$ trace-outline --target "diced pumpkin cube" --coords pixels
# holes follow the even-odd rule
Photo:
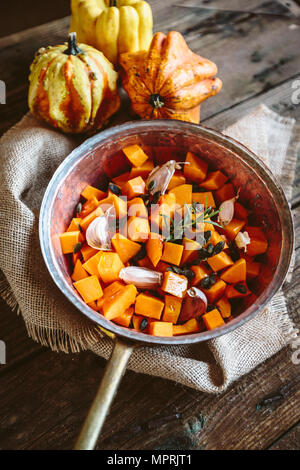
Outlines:
[[[148,161],[148,157],[139,145],[132,145],[124,148],[123,147],[123,151],[126,156],[130,162],[133,166],[138,167],[142,166],[147,159]]]
[[[130,174],[130,172],[126,172],[116,177],[112,178],[112,182],[116,184],[117,185],[122,188],[125,183],[127,183],[128,180],[131,179]]]
[[[111,241],[113,246],[115,250],[118,254],[122,262],[125,263],[129,261],[132,258],[140,251],[141,247],[139,244],[128,239],[119,233],[116,233],[113,237]]]
[[[247,245],[247,254],[250,256],[255,256],[266,252],[268,247],[268,243],[265,235],[263,231],[260,227],[253,227],[248,226],[244,229],[247,231],[250,238],[250,244]]]
[[[71,277],[74,282],[78,281],[87,277],[88,277],[88,274],[82,266],[82,264],[80,260],[78,259],[74,267],[73,273]]]
[[[66,232],[81,231],[80,228],[81,228],[80,221],[81,223],[81,218],[73,218]]]
[[[182,302],[182,300],[177,297],[175,297],[171,295],[165,295],[165,305],[162,320],[166,322],[170,322],[176,324],[180,313]]]
[[[81,251],[82,256],[84,261],[86,262],[87,261],[93,256],[98,253],[99,250],[97,250],[93,248],[86,244],[82,246]]]
[[[227,283],[234,284],[246,280],[246,263],[245,259],[242,258],[237,261],[230,267],[223,272],[220,277],[223,280]]]
[[[87,305],[92,309],[95,311],[99,312],[100,310],[97,304],[98,300],[96,303],[96,301],[91,301],[93,302],[89,302]],[[99,300],[101,299],[97,299]]]
[[[198,265],[194,266],[190,266],[192,267],[190,268],[195,274],[194,278],[192,280],[192,286],[197,286],[201,281],[203,279],[208,276],[211,272],[211,270],[207,267],[204,265]]]
[[[117,317],[113,319],[113,321],[121,326],[126,327],[128,328],[130,324],[134,311],[134,309],[133,307],[129,307],[127,310]]]
[[[202,204],[204,208],[212,207],[215,208],[216,206],[212,192],[196,192],[192,194],[192,201],[195,202]]]
[[[201,244],[194,240],[189,239],[185,237],[183,239],[183,251],[180,264],[182,265],[188,262],[191,262],[198,258],[198,250],[201,248]]]
[[[233,261],[231,259],[225,252],[222,252],[218,254],[211,257],[207,259],[207,263],[208,263],[212,270],[216,272],[226,268],[232,265]]]
[[[184,175],[190,180],[197,183],[201,183],[206,177],[208,166],[206,162],[201,160],[201,159],[191,152],[187,152],[186,158],[185,162],[188,163],[184,165]]]
[[[80,225],[84,231],[86,231],[91,222],[102,215],[103,215],[103,211],[101,207],[99,205],[95,210],[88,214],[87,216],[82,219]]]
[[[185,323],[181,325],[173,325],[173,335],[175,336],[187,334],[200,332],[201,330],[200,326],[196,318],[192,318]]]
[[[208,190],[217,190],[223,186],[228,179],[228,177],[218,170],[219,171],[212,172],[208,174],[206,180],[201,183],[200,186]]]
[[[169,184],[167,189],[170,190],[180,185],[184,185],[186,183],[186,179],[184,175],[179,171],[177,170],[172,177]]]
[[[222,238],[224,237],[218,233],[218,232],[214,230],[212,233],[211,237],[206,245],[206,246],[211,243],[214,246],[218,243],[222,241],[225,241],[224,249],[228,248],[228,245],[225,240],[226,240],[226,237]]]
[[[73,253],[76,246],[80,241],[81,232],[78,230],[79,231],[67,232],[66,232],[60,235],[60,239],[61,247],[63,254],[66,254]]]
[[[136,197],[138,198],[134,198],[128,202],[128,217],[133,216],[145,218],[148,218],[148,211],[144,203],[143,199]]]
[[[96,275],[99,279],[100,277],[98,269],[98,265],[103,252],[101,251],[97,251],[95,255],[94,255],[90,258],[83,264],[83,268],[91,275]]]
[[[252,279],[258,276],[260,271],[261,265],[261,263],[257,262],[250,261],[246,261],[246,275],[247,279]]]
[[[152,207],[150,218],[151,227],[151,231],[158,231],[160,228],[167,237],[170,232],[170,218],[173,218],[176,207],[176,196],[172,193],[168,193],[168,194],[161,196],[156,207]]]
[[[170,271],[168,271],[164,273],[164,275],[163,282],[161,288],[163,291],[170,294],[180,298],[183,298],[185,294],[188,287],[188,281],[186,277],[182,275],[177,274]]]
[[[120,219],[126,216],[127,216],[127,203],[125,200],[118,196],[112,193],[110,193],[110,194],[107,198],[100,201],[100,206],[104,212],[112,206],[113,206],[115,210],[116,216]]]
[[[144,180],[139,176],[137,177],[132,179],[127,182],[122,188],[122,193],[124,194],[130,199],[140,195],[145,194],[146,185],[145,184]]]
[[[164,306],[164,302],[157,298],[148,294],[142,293],[137,296],[135,304],[135,313],[141,315],[159,320],[161,316]]]
[[[149,327],[149,334],[153,336],[166,337],[174,336],[173,335],[173,324],[169,322],[162,321],[155,321],[151,323]]]
[[[217,190],[215,194],[219,202],[221,203],[225,201],[233,198],[236,196],[234,188],[232,184],[230,183],[228,183],[224,185],[219,189]]]
[[[243,297],[245,297],[251,294],[251,292],[248,288],[245,282],[240,282],[240,283],[233,285],[228,285],[225,293],[228,299],[238,298]]]
[[[75,282],[73,284],[76,289],[79,293],[83,299],[85,303],[89,303],[97,300],[103,296],[103,292],[101,286],[97,277],[93,275]]]
[[[145,256],[145,257],[137,262],[138,266],[147,268],[152,269],[153,269],[153,265],[151,261],[148,256]]]
[[[231,305],[226,296],[222,296],[216,303],[216,305],[220,311],[221,314],[223,318],[229,318],[231,315]]]
[[[75,265],[77,261],[77,260],[81,260],[81,252],[77,252],[77,250],[75,254],[73,251],[72,256],[72,264],[74,268],[75,266]]]
[[[140,166],[138,167],[132,167],[130,174],[130,177],[127,179],[132,179],[138,177],[136,176],[140,176],[144,179],[148,179],[147,178],[150,173],[154,168],[154,165],[152,161],[150,160],[148,160]]]
[[[162,272],[162,273],[166,272],[167,268],[171,267],[170,266],[170,265],[162,261],[159,261],[159,262],[156,267],[156,271]]]
[[[119,275],[120,271],[124,266],[118,254],[118,253],[107,252],[103,252],[100,258],[98,266],[98,270],[101,278],[104,283],[110,283],[119,279]]]
[[[137,290],[135,286],[131,284],[129,284],[119,291],[115,293],[112,297],[106,297],[106,295],[101,309],[103,314],[108,320],[112,320],[118,317],[124,313],[135,301],[137,293]]]
[[[79,215],[80,215],[80,218],[83,219],[92,212],[98,207],[100,203],[96,197],[94,196],[93,196],[83,204],[82,209]]]
[[[146,243],[146,250],[148,257],[152,263],[154,267],[156,267],[160,260],[162,256],[163,250],[163,243],[161,235],[156,233],[150,233],[149,238]]]
[[[137,331],[141,331],[140,328],[141,323],[144,318],[143,316],[135,315],[135,313],[132,317],[133,328]],[[145,332],[146,328],[142,331]],[[147,320],[148,322],[148,319]]]
[[[164,246],[163,253],[161,259],[162,261],[179,266],[180,264],[181,259],[184,247],[181,245],[173,243],[168,242],[164,242]]]
[[[131,216],[133,217],[129,217],[127,224],[127,230],[128,238],[133,241],[138,242],[145,242],[148,238],[150,231],[149,223],[147,219],[139,217],[137,217]]]
[[[225,233],[229,240],[233,240],[236,236],[241,230],[244,226],[246,222],[245,220],[241,220],[233,218],[231,222],[225,226]]]
[[[222,280],[218,280],[213,286],[208,289],[202,289],[204,292],[210,304],[213,304],[222,297],[225,291],[226,287],[226,283]]]
[[[176,203],[181,206],[184,206],[184,204],[191,204],[192,202],[192,185],[188,184],[182,184],[184,185],[177,186],[169,191],[170,194],[174,194],[176,198]]]
[[[220,313],[217,309],[215,309],[203,315],[203,320],[208,331],[209,330],[210,330],[223,326],[225,323]]]
[[[96,197],[97,200],[105,199],[106,193],[96,188],[89,185],[87,185],[81,193],[81,196],[85,198],[87,200],[91,199],[92,197]]]
[[[119,281],[114,281],[114,282],[110,284],[106,287],[103,290],[104,297],[106,298],[114,296],[115,294],[125,287],[126,286]]]
[[[248,212],[246,208],[240,203],[239,202],[235,202],[234,207],[234,216],[236,219],[243,220],[247,220],[248,216]]]

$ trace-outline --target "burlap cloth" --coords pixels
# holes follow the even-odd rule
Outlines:
[[[102,335],[98,328],[77,311],[56,288],[49,275],[43,261],[39,246],[38,231],[39,208],[46,187],[55,169],[79,142],[75,139],[64,135],[42,124],[27,114],[20,122],[3,136],[0,142],[0,193],[1,197],[0,226],[0,267],[2,274],[0,285],[0,294],[11,307],[22,314],[29,335],[36,341],[49,346],[55,351],[76,352],[87,349],[107,359],[111,353],[112,341]],[[273,299],[267,309],[243,326],[228,334],[202,344],[188,346],[141,348],[135,351],[129,363],[129,369],[139,372],[170,379],[205,392],[216,393],[223,391],[231,383],[283,348],[296,333],[293,321],[288,315],[283,294],[279,292]],[[295,126],[294,120],[280,117],[264,106],[260,107],[224,132],[243,143],[267,161],[275,175],[280,179],[288,198],[290,198],[295,166],[297,141],[294,134]]]

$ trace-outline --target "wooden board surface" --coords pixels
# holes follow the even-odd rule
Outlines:
[[[197,392],[163,379],[127,372],[115,401],[98,447],[106,449],[299,449],[299,368],[291,360],[292,349],[286,348],[235,383],[224,393],[217,397]],[[224,87],[220,95],[202,106],[202,124],[222,130],[262,102],[281,114],[300,119],[300,106],[291,102],[292,83],[299,77],[300,57],[298,50],[300,28],[289,27],[294,22],[275,15],[288,12],[277,2],[248,1],[246,10],[273,12],[275,16],[262,16],[246,13],[206,11],[201,13],[174,5],[198,5],[197,1],[173,0],[167,4],[158,0],[151,2],[157,20],[155,29],[164,31],[175,29],[182,32],[193,50],[217,62]],[[88,352],[75,355],[56,354],[29,340],[22,319],[0,302],[0,337],[7,343],[7,365],[0,367],[0,449],[71,449],[102,376],[105,361]],[[0,39],[0,79],[5,80],[7,87],[7,105],[0,107],[0,132],[3,133],[27,111],[26,98],[28,69],[34,53],[39,47],[64,41],[70,20],[65,18],[54,22]],[[292,282],[284,287],[291,315],[298,321],[299,304],[300,252],[299,246],[300,234],[300,177],[295,182],[292,202],[297,244],[297,262]],[[237,0],[207,2],[208,7],[235,9],[242,3]],[[275,397],[275,402],[260,407],[256,406],[269,396]],[[294,9],[298,5],[290,2]]]

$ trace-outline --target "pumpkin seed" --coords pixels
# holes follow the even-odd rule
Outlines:
[[[215,274],[213,272],[209,277],[210,283],[210,287],[211,287],[216,283],[217,279]]]
[[[79,223],[75,224],[77,225],[80,232],[83,233],[83,230],[80,224]]]
[[[185,277],[187,277],[188,280],[192,280],[195,276],[195,274],[192,270],[188,269],[184,269],[183,268],[182,273]]]
[[[247,288],[242,284],[238,284],[234,285],[235,291],[236,289],[239,293],[243,294],[246,294],[247,292]]]
[[[200,284],[203,289],[209,289],[210,287],[210,278],[211,277],[207,276],[205,278],[201,280]]]
[[[206,312],[209,312],[217,308],[213,305],[209,304],[207,307]]]
[[[215,246],[213,251],[213,255],[216,255],[222,252],[225,246],[225,241],[222,241],[218,242]]]
[[[236,245],[235,241],[233,241],[229,243],[229,251],[231,259],[235,262],[239,260],[240,258],[240,254],[239,250]]]
[[[75,210],[75,214],[77,215],[81,213],[82,209],[82,203],[80,202],[76,205]]]
[[[206,250],[209,256],[211,256],[214,252],[214,247],[212,243],[209,243],[206,248]]]
[[[80,253],[78,252],[80,251],[82,247],[82,243],[80,242],[76,244],[74,248],[74,254]]]
[[[149,183],[148,190],[151,191],[156,187],[157,183],[155,180],[153,180]]]
[[[145,318],[141,321],[140,326],[140,331],[144,331],[148,326],[148,320]]]
[[[161,193],[162,192],[158,191],[154,193],[152,200],[152,204],[157,204],[161,195]]]
[[[144,257],[145,259],[146,253],[146,249],[144,244],[142,244],[141,247],[140,251],[138,252],[132,260],[134,261],[132,262],[136,262],[142,260]]]
[[[212,235],[212,231],[208,230],[209,231],[205,231],[204,234],[204,238],[207,243],[210,239]]]
[[[118,196],[122,193],[122,191],[120,187],[112,183],[109,183],[108,188],[111,192]]]
[[[203,248],[202,247],[199,251],[198,249],[198,256],[200,260],[206,260],[208,256],[208,255],[207,251]]]

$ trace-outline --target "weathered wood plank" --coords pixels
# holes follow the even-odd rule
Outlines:
[[[270,446],[269,450],[300,450],[300,423],[299,423],[290,430],[281,438],[277,441],[271,446]]]

